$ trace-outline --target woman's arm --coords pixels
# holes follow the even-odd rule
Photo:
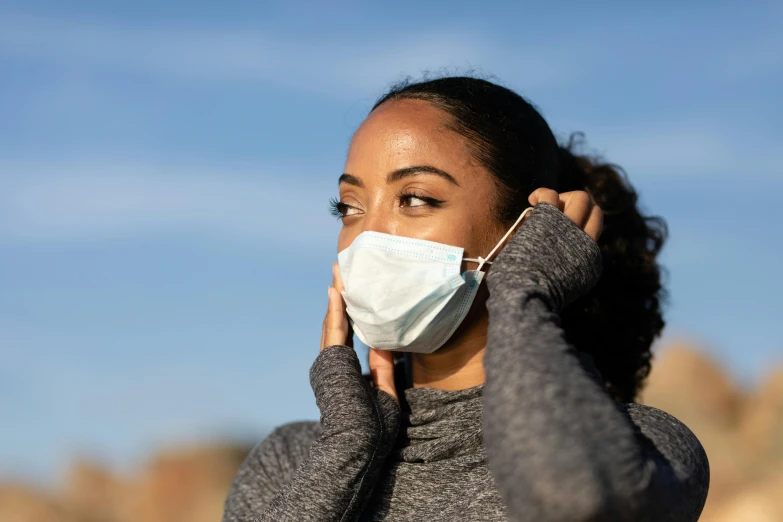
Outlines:
[[[594,240],[554,205],[541,201],[495,261],[488,276],[490,321],[485,359],[484,432],[490,468],[513,520],[545,522],[558,521],[617,521],[696,522],[706,499],[709,481],[709,464],[701,444],[686,426],[661,410],[634,404],[618,405],[595,378],[581,366],[576,349],[565,340],[559,317],[560,309],[593,287],[601,273],[600,250]]]
[[[310,521],[355,521],[369,497],[382,465],[396,438],[399,421],[399,407],[393,397],[380,389],[371,388],[363,376],[355,351],[348,346],[338,345],[323,349],[311,367],[310,380],[321,415],[321,431],[310,448],[308,457],[292,472],[288,463],[279,461],[280,454],[287,452],[285,446],[293,441],[277,431],[261,444],[241,466],[225,504],[223,522]]]

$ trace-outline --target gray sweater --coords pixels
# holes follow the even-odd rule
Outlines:
[[[497,258],[486,278],[490,293],[488,338],[484,362],[487,383],[460,391],[399,387],[400,407],[389,394],[370,386],[362,374],[356,352],[347,346],[329,346],[318,355],[310,370],[310,380],[321,415],[320,422],[293,422],[277,428],[251,452],[239,470],[225,504],[224,522],[299,521],[591,521],[685,522],[698,520],[707,496],[710,466],[700,442],[684,424],[660,409],[636,404],[617,404],[604,389],[600,375],[587,357],[565,341],[558,312],[597,283],[602,271],[599,246],[555,206],[539,203]]]

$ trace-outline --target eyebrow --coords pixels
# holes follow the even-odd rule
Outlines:
[[[440,176],[456,186],[461,186],[454,177],[447,172],[430,165],[419,165],[398,169],[389,173],[386,178],[386,183],[391,183],[397,181],[406,177],[415,176],[423,174],[430,174]],[[357,177],[347,173],[344,173],[339,177],[338,184],[344,183],[356,186],[362,188],[365,184]]]
[[[414,176],[422,174],[431,174],[439,176],[445,179],[456,186],[460,186],[456,179],[447,172],[430,165],[417,165],[396,170],[388,174],[386,180],[388,184],[410,176]]]
[[[361,188],[365,187],[364,186],[363,182],[357,177],[347,173],[343,173],[338,180],[338,185],[344,183],[356,186]]]

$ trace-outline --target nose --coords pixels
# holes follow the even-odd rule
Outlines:
[[[393,217],[387,213],[379,209],[367,209],[362,224],[362,232],[369,231],[378,232],[388,234],[394,234],[395,229]]]

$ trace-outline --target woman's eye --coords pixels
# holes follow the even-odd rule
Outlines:
[[[426,206],[435,208],[440,207],[443,202],[434,198],[422,196],[418,196],[413,194],[402,194],[400,197],[400,207],[419,207]]]
[[[360,209],[347,204],[334,198],[330,199],[330,213],[334,216],[341,219],[345,217],[350,216],[361,213]]]
[[[424,206],[429,204],[428,201],[423,198],[411,195],[403,197],[403,206],[411,207]]]

